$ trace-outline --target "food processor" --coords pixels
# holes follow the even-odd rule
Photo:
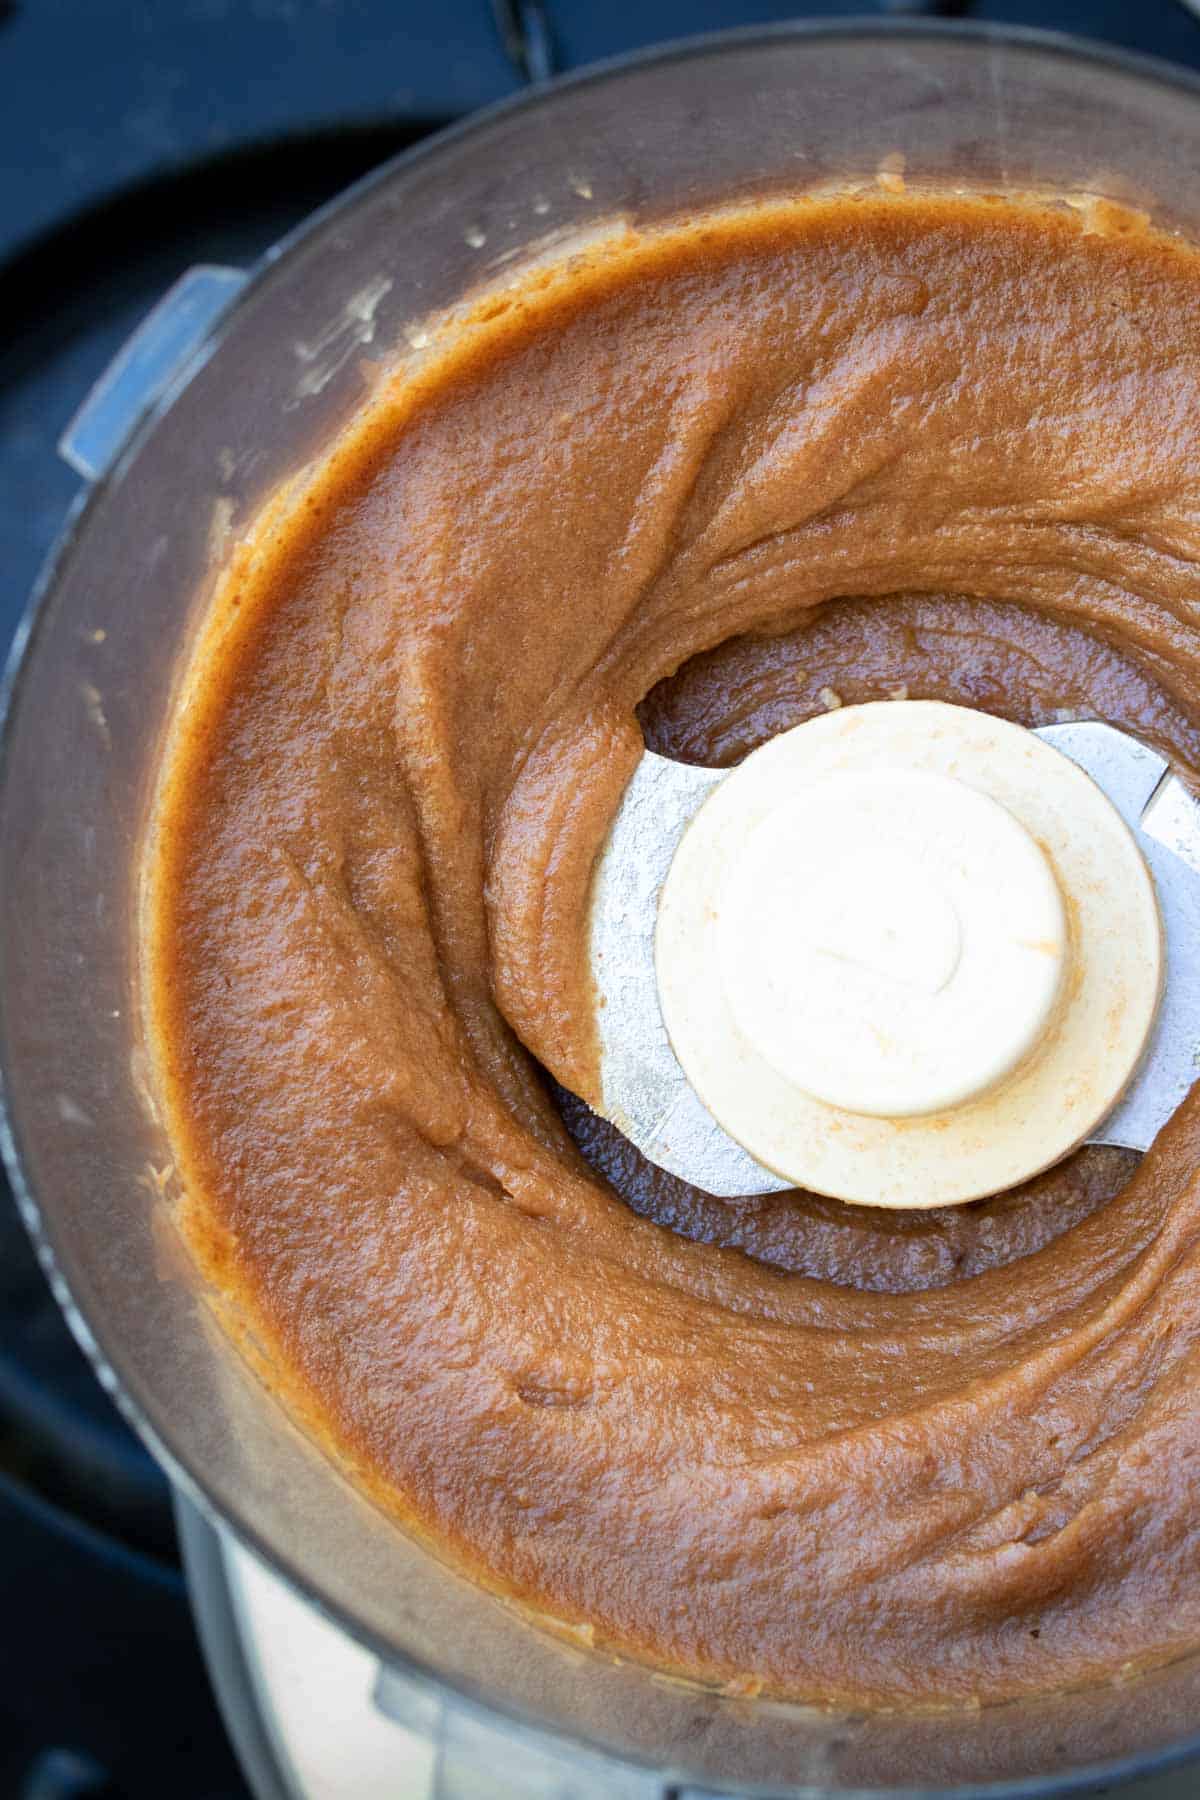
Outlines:
[[[217,1323],[173,1220],[175,1173],[148,1087],[137,996],[137,856],[175,684],[226,552],[263,500],[317,453],[386,371],[423,348],[427,320],[471,292],[625,221],[641,224],[736,199],[902,179],[910,186],[1102,196],[1148,214],[1162,228],[1200,239],[1200,83],[1167,67],[1042,35],[960,27],[812,25],[697,41],[590,71],[477,117],[388,165],[275,249],[255,271],[196,268],[174,288],[102,379],[64,438],[63,452],[89,482],[18,638],[8,676],[0,813],[0,1042],[8,1171],[55,1292],[97,1370],[177,1484],[197,1591],[233,1597],[201,1620],[216,1657],[256,1650],[259,1691],[272,1681],[332,1738],[348,1728],[334,1698],[408,1737],[381,1740],[381,1758],[409,1739],[430,1791],[447,1794],[1048,1794],[1161,1771],[1200,1752],[1200,1656],[1135,1679],[978,1710],[858,1713],[717,1693],[556,1638],[471,1583],[375,1508],[301,1431]],[[304,1691],[294,1656],[311,1624],[303,1668],[327,1674]],[[345,1749],[342,1793],[368,1793]]]

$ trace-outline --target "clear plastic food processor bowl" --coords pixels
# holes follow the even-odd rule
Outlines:
[[[24,626],[9,675],[0,814],[0,1038],[9,1172],[57,1293],[104,1379],[181,1488],[420,1690],[484,1710],[529,1751],[564,1744],[586,1792],[1047,1792],[1200,1750],[1200,1657],[1136,1681],[971,1713],[863,1716],[717,1695],[552,1639],[448,1569],[365,1502],[305,1439],[213,1323],[170,1222],[170,1153],[146,1105],[137,1028],[134,861],[174,681],[224,546],[273,487],[312,456],[363,396],[371,362],[404,356],[413,324],[557,234],[593,230],[619,214],[639,222],[738,196],[874,178],[885,158],[913,184],[1038,188],[1115,197],[1200,240],[1200,84],[1167,68],[1045,37],[960,28],[812,27],[701,41],[588,73],[486,114],[403,157],[322,213],[252,274],[205,270],[180,288],[97,392],[66,447],[90,482]]]

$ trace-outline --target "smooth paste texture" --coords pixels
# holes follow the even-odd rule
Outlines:
[[[1138,733],[1188,773],[1200,760],[1200,262],[1110,207],[866,193],[760,206],[612,239],[467,307],[377,391],[327,456],[268,504],[225,575],[181,693],[147,852],[145,989],[158,1089],[187,1199],[184,1222],[230,1316],[267,1347],[278,1389],[363,1482],[482,1581],[626,1653],[721,1683],[869,1704],[988,1701],[1103,1678],[1200,1644],[1200,1205],[1194,1096],[1144,1157],[1088,1150],[1019,1191],[951,1213],[887,1216],[797,1194],[721,1203],[647,1166],[585,1105],[597,1084],[582,938],[590,870],[641,747],[721,765],[825,706],[896,695],[972,704],[1028,724],[1084,713]]]

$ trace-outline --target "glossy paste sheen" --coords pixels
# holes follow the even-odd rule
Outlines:
[[[1200,1286],[1197,1101],[1189,1099],[1145,1158],[1088,1150],[1024,1188],[958,1212],[887,1216],[799,1194],[721,1203],[651,1168],[584,1104],[597,1090],[582,933],[592,863],[641,747],[721,765],[825,706],[886,697],[941,698],[1028,722],[1093,715],[1143,736],[1187,774],[1200,762],[1200,260],[1114,208],[870,193],[767,205],[613,239],[467,306],[382,385],[322,461],[267,504],[228,567],[182,689],[147,854],[146,1011],[193,1244],[235,1318],[266,1345],[278,1389],[374,1493],[483,1581],[628,1653],[717,1682],[862,1703],[976,1702],[1101,1679],[1200,1644]]]

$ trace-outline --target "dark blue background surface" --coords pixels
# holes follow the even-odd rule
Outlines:
[[[483,0],[0,0],[0,643],[6,645],[79,481],[57,458],[54,444],[82,396],[143,313],[182,270],[199,259],[246,265],[313,207],[430,128],[518,89],[526,78],[496,19],[525,14],[530,55],[559,69],[687,33],[797,17],[784,0],[543,0],[494,7]],[[208,1800],[243,1793],[208,1694],[180,1579],[164,1481],[105,1400],[56,1312],[5,1194],[0,1199],[0,1796],[126,1795],[127,1800]],[[947,0],[944,11],[1081,33],[1200,67],[1200,24],[1178,0],[1061,0],[1060,4]],[[864,3],[821,8],[824,17],[908,10]]]

